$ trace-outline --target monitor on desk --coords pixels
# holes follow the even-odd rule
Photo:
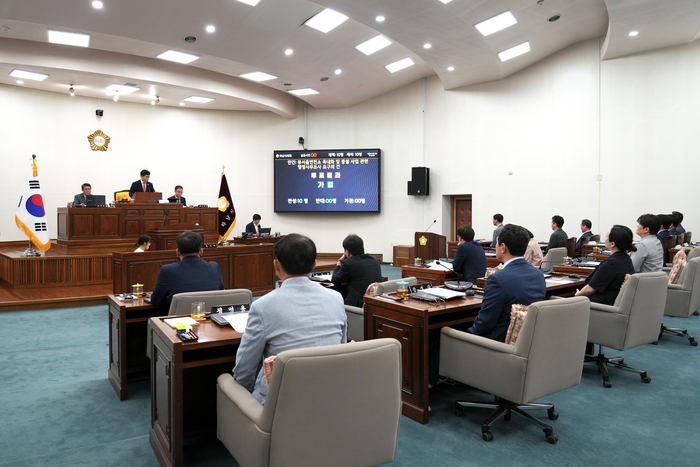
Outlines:
[[[260,235],[265,237],[270,236],[271,230],[271,228],[261,228],[260,231]]]
[[[105,196],[106,195],[87,195],[86,198],[86,206],[89,207],[103,206],[106,205]]]

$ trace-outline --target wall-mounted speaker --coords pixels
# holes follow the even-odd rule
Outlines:
[[[429,196],[429,175],[430,169],[426,167],[412,167],[412,180],[408,182],[408,194],[416,196]]]
[[[96,112],[96,116],[101,117],[103,116],[104,112],[102,109],[97,109]]]

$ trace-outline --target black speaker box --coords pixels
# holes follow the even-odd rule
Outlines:
[[[412,180],[409,185],[410,194],[418,196],[429,196],[429,173],[430,169],[426,167],[412,167]]]

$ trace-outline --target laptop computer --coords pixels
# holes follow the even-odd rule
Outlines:
[[[265,237],[270,236],[271,232],[271,228],[261,228],[260,231],[260,236],[264,236]]]
[[[89,207],[93,207],[102,206],[106,205],[105,196],[106,195],[87,195],[86,198],[86,206]]]
[[[243,304],[221,305],[212,307],[210,317],[211,321],[221,326],[230,326],[229,322],[224,318],[227,316],[236,313],[249,312],[250,308],[250,304],[245,303]]]

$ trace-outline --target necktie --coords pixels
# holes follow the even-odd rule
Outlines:
[[[146,184],[144,181],[143,186],[143,192],[146,192]]]

